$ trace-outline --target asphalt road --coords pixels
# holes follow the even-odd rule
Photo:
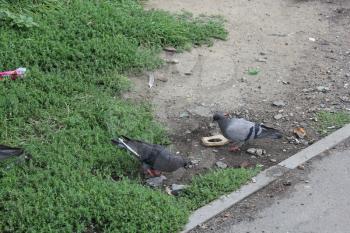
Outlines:
[[[285,196],[277,202],[257,212],[254,219],[246,219],[238,223],[226,224],[220,228],[216,228],[216,232],[239,233],[350,233],[350,148],[334,151],[329,155],[320,160],[313,161],[311,171],[307,178],[307,182],[301,182],[297,184],[291,189],[289,194]]]

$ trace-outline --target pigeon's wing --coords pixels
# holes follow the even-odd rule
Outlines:
[[[181,167],[183,167],[186,165],[186,161],[180,156],[174,155],[164,148],[165,149],[161,150],[159,154],[158,153],[154,162],[153,167],[154,169],[166,172],[172,172],[176,170]]]
[[[19,148],[15,148],[4,145],[0,145],[0,160],[3,160],[9,158],[9,157],[18,156],[22,154],[23,154],[23,149]]]
[[[225,134],[233,141],[238,142],[243,142],[252,139],[253,136],[253,139],[255,134],[254,132],[255,126],[256,124],[242,118],[238,118],[236,119],[232,119],[230,123],[231,124],[228,124],[225,130]]]
[[[123,139],[119,138],[118,140],[112,140],[113,143],[120,147],[128,150],[135,155],[141,162],[146,164],[152,168],[160,171],[171,172],[181,167],[185,166],[186,162],[182,157],[173,155],[164,147],[160,145],[152,144],[136,140],[131,139],[124,137]]]

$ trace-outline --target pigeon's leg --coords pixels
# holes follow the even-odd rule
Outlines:
[[[147,164],[143,163],[142,166],[144,173],[147,174],[152,177],[160,176],[161,174],[161,172],[157,170],[153,169]]]
[[[229,150],[231,152],[239,152],[240,150],[241,149],[237,146],[234,146],[234,145],[230,147]]]
[[[161,174],[161,172],[157,170],[151,169],[149,169],[148,172],[151,176],[160,176]]]
[[[233,143],[231,147],[229,149],[230,152],[239,152],[240,151],[240,147],[244,144],[242,143]]]

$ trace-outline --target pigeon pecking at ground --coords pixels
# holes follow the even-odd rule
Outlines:
[[[229,149],[233,152],[240,150],[240,146],[247,142],[254,140],[254,139],[265,138],[277,139],[282,138],[282,133],[276,129],[265,126],[262,124],[252,122],[247,120],[243,118],[228,118],[227,114],[221,113],[215,113],[213,117],[213,121],[217,121],[221,131],[223,135],[235,145]]]
[[[4,145],[1,145],[0,143],[0,161],[14,156],[18,156],[24,153],[23,149],[19,148],[15,148]]]
[[[190,164],[190,161],[186,159],[181,156],[174,155],[168,151],[165,147],[158,145],[148,143],[137,140],[130,139],[124,136],[120,138],[116,139],[112,139],[112,143],[119,147],[127,150],[133,154],[142,164],[142,168],[151,176],[159,176],[163,172],[172,172],[182,167],[185,167]]]

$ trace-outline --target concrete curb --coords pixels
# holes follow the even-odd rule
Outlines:
[[[219,214],[233,205],[246,198],[261,189],[265,187],[290,170],[293,169],[318,155],[330,149],[350,137],[350,124],[347,125],[331,134],[301,151],[278,164],[267,169],[260,173],[254,178],[256,182],[254,183],[250,183],[241,187],[238,191],[233,192],[218,199],[198,209],[190,215],[189,222],[181,233],[186,233]]]

